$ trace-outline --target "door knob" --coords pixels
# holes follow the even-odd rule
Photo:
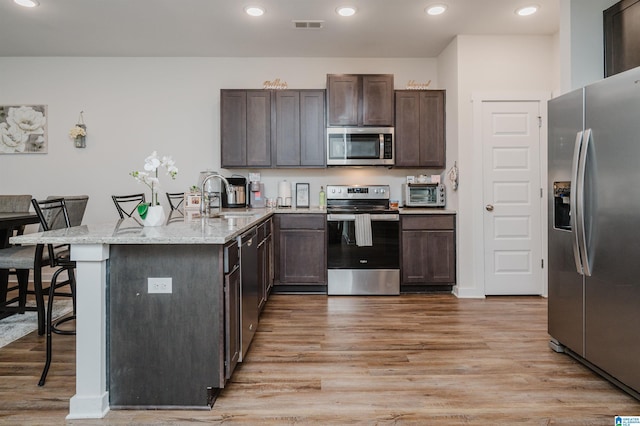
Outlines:
[[[494,206],[491,204],[487,204],[485,208],[486,208],[486,210],[491,212],[492,211],[494,210]]]

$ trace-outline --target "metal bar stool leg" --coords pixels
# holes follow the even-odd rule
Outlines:
[[[54,296],[57,277],[62,270],[63,269],[59,269],[54,274],[51,280],[49,291],[46,318],[46,360],[44,368],[39,381],[38,386],[43,386],[45,383],[46,377],[50,368],[52,352],[52,316]]]
[[[18,282],[19,292],[19,300],[18,304],[19,308],[19,313],[24,315],[26,308],[26,303],[28,286],[29,270],[20,269],[22,270],[16,270],[16,274]]]

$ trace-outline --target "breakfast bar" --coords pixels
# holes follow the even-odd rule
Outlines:
[[[119,366],[114,365],[114,345],[108,333],[114,333],[114,324],[109,318],[109,296],[119,287],[138,286],[128,303],[135,303],[151,293],[171,292],[171,287],[151,290],[150,276],[144,269],[159,271],[173,270],[178,275],[185,270],[198,271],[202,256],[187,255],[199,252],[216,258],[210,261],[220,272],[208,278],[206,283],[174,279],[173,292],[177,295],[187,286],[196,292],[204,286],[215,287],[218,295],[222,293],[223,279],[222,271],[223,247],[270,217],[274,212],[264,209],[254,209],[250,211],[223,213],[220,217],[171,218],[162,226],[144,227],[131,217],[113,223],[93,224],[45,232],[33,233],[11,238],[11,242],[17,244],[71,244],[71,258],[76,261],[77,293],[76,356],[76,393],[70,400],[68,419],[103,418],[113,404],[113,383],[119,374],[126,374],[135,379],[135,374],[118,372]],[[150,321],[149,313],[137,312],[131,317],[136,321],[125,325],[125,329],[141,328],[139,321]],[[142,269],[135,279],[130,277],[124,278],[123,272],[134,270],[141,259],[145,259],[138,269]],[[152,335],[165,332],[162,327],[143,327],[143,335]],[[162,324],[179,324],[184,318],[156,318]],[[216,324],[222,331],[211,334],[217,339],[224,339],[224,325]],[[211,383],[214,388],[224,384],[225,374],[223,369],[217,383]],[[171,399],[157,405],[193,405],[188,403],[173,404]],[[225,359],[208,354],[221,366]],[[176,370],[186,360],[174,359]],[[225,346],[223,341],[210,341],[210,345]],[[198,311],[189,326],[200,320]],[[203,329],[212,328],[214,324],[200,324]],[[159,269],[149,268],[153,263],[163,266]],[[151,390],[160,394],[164,391],[150,386]],[[144,358],[144,353],[132,354],[130,356]],[[124,408],[137,404],[123,403]],[[204,407],[208,400],[203,392]],[[140,406],[156,405],[142,402]],[[109,365],[108,350],[112,351]],[[169,341],[168,347],[178,343]],[[177,356],[175,351],[166,356]],[[191,305],[188,309],[199,309]],[[212,305],[211,310],[219,309]]]

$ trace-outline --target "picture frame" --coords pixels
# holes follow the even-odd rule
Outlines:
[[[189,194],[185,194],[184,209],[185,210],[200,210],[201,199],[201,195],[199,194],[187,193]]]
[[[0,105],[0,128],[4,129],[0,138],[0,154],[46,154],[48,150],[48,144],[47,105]]]
[[[296,208],[309,208],[310,206],[309,199],[310,187],[309,183],[296,183]]]

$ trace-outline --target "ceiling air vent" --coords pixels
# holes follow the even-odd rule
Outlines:
[[[315,20],[313,21],[292,21],[295,29],[322,29],[324,24],[324,21],[320,20]]]

